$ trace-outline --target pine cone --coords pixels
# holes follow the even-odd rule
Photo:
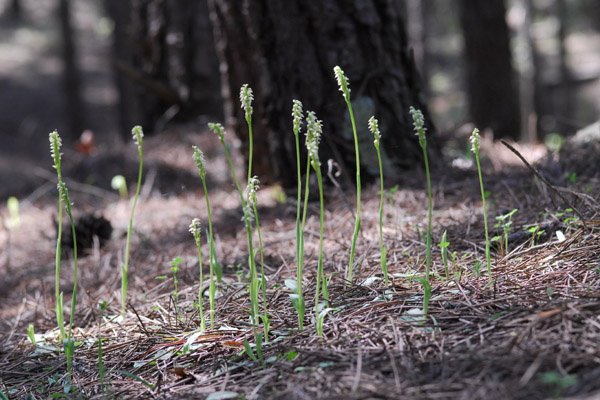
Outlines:
[[[99,246],[102,247],[110,238],[113,229],[111,223],[101,215],[98,216],[93,213],[89,213],[81,216],[75,220],[75,229],[77,244],[78,256],[86,256],[83,250],[93,248],[94,244],[94,237],[98,237]],[[62,238],[61,243],[63,252],[71,253],[74,247],[71,225],[63,226]],[[56,221],[54,226],[57,226]]]

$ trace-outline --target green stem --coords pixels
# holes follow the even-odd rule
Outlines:
[[[203,293],[202,289],[203,285],[203,265],[202,258],[201,245],[200,240],[196,240],[197,250],[198,248],[199,271],[199,277],[200,283],[198,297],[199,295],[198,302],[199,312],[201,324],[201,331],[205,331],[205,322],[203,312]]]
[[[352,282],[353,272],[355,251],[357,239],[360,228],[360,215],[361,193],[360,161],[358,140],[356,126],[350,99],[349,92],[347,92],[345,98],[349,110],[352,126],[354,138],[356,171],[356,187],[357,205],[355,225],[352,242],[349,263],[347,280]]]
[[[59,193],[59,213],[58,218],[56,255],[55,282],[56,313],[57,319],[57,324],[59,325],[60,335],[61,340],[66,339],[66,334],[64,324],[64,318],[63,314],[62,301],[59,301],[60,297],[60,269],[62,246],[61,248],[62,236],[63,203],[62,197]],[[60,173],[59,171],[59,183],[61,182]]]
[[[220,140],[225,152],[228,163],[233,176],[234,182],[239,194],[241,199],[242,205],[245,205],[245,200],[243,195],[243,191],[236,176],[234,166],[227,146],[224,140],[224,138],[221,138]]]
[[[490,286],[492,283],[491,265],[490,250],[490,246],[488,232],[487,216],[485,196],[479,157],[478,152],[475,153],[479,179],[482,199],[483,211],[484,220],[485,238],[486,243],[485,250],[487,266],[488,270],[489,282]]]
[[[213,242],[214,238],[213,233],[211,211],[207,188],[206,182],[205,178],[201,178],[205,195],[205,199],[207,208],[207,212],[209,225],[209,244],[210,248],[209,253],[209,266],[210,274],[209,293],[210,315],[210,323],[211,329],[214,329],[214,315],[215,311],[214,306],[215,289],[214,276],[214,268],[215,258]]]
[[[389,286],[387,266],[386,253],[386,249],[384,245],[382,229],[383,225],[383,211],[384,191],[383,172],[381,156],[379,145],[376,145],[377,152],[380,176],[380,197],[379,220],[379,229],[381,257],[380,261],[384,277],[385,286]]]
[[[69,204],[67,207],[67,212],[70,219],[72,231],[73,240],[74,248],[74,279],[72,299],[71,306],[71,311],[69,327],[69,332],[68,336],[71,341],[72,337],[72,331],[74,315],[76,307],[77,284],[78,276],[78,265],[77,242],[76,238],[74,221],[72,215]],[[67,197],[67,201],[69,201],[68,196]]]
[[[304,303],[302,286],[303,272],[303,242],[304,232],[303,230],[304,226],[301,227],[301,192],[302,188],[301,175],[301,169],[299,136],[299,132],[295,130],[295,132],[297,167],[297,208],[296,231],[296,248],[297,270],[297,280],[298,310],[298,315],[299,329],[302,330],[304,321],[303,302]]]
[[[248,172],[248,182],[252,176],[253,154],[253,137],[251,119],[251,115],[247,115],[246,119],[249,130],[249,151]]]
[[[316,169],[317,180],[319,187],[320,209],[320,219],[319,248],[318,271],[318,281],[322,284],[323,296],[326,301],[330,300],[329,299],[326,280],[324,276],[323,267],[323,250],[324,228],[324,201],[322,179],[321,170],[319,165]]]
[[[426,268],[426,279],[428,283],[429,281],[431,262],[431,257],[432,235],[431,231],[432,229],[432,210],[433,206],[432,197],[431,183],[426,146],[422,146],[424,157],[426,172],[427,183],[428,193],[428,219],[427,240],[426,247],[427,245]]]
[[[249,257],[249,264],[251,276],[250,292],[252,305],[251,310],[253,325],[256,325],[256,318],[258,314],[258,306],[256,298],[256,294],[254,288],[256,284],[256,268],[254,260],[254,254],[252,240],[252,231],[250,223],[244,215],[244,218],[248,243]],[[232,173],[235,184],[241,199],[242,209],[245,210],[247,202],[244,197],[242,189],[236,176],[235,171],[228,148],[225,143],[224,138],[221,137],[221,142],[224,148],[229,166]]]
[[[121,314],[123,319],[125,319],[128,284],[128,270],[130,250],[130,245],[134,214],[141,187],[142,174],[143,170],[143,155],[141,145],[138,146],[139,158],[139,168],[137,186],[131,212],[127,234],[126,248],[125,253],[125,263],[122,269],[122,295]]]
[[[253,204],[253,208],[255,217],[255,221],[257,229],[257,233],[259,241],[260,256],[261,268],[261,278],[260,283],[262,288],[263,306],[263,311],[264,313],[263,320],[265,336],[265,343],[269,342],[268,341],[268,336],[269,328],[266,297],[266,281],[264,271],[264,257],[262,237],[259,222],[258,213],[257,209],[256,204]]]
[[[310,160],[310,156],[307,157],[304,197],[300,234],[300,250],[298,262],[298,284],[299,306],[302,311],[302,315],[298,317],[302,320],[302,327],[303,325],[305,306],[302,285],[303,270],[304,248],[304,235],[306,223],[308,206],[308,201],[310,190],[310,170],[311,165]]]

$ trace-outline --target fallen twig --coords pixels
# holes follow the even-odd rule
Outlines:
[[[516,155],[520,158],[520,159],[536,177],[537,177],[549,188],[557,195],[578,215],[582,222],[584,230],[588,230],[585,220],[582,214],[573,206],[570,203],[553,185],[547,180],[532,166],[528,163],[525,159],[513,146],[508,143],[503,139],[500,139],[501,143],[504,145]]]

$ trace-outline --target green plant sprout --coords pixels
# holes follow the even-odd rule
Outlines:
[[[125,262],[122,268],[121,275],[122,279],[121,292],[121,316],[124,321],[126,315],[126,310],[128,283],[128,274],[131,236],[133,225],[133,219],[136,206],[140,191],[141,185],[143,166],[143,153],[142,149],[143,137],[143,132],[142,127],[138,125],[132,129],[132,137],[138,148],[139,158],[139,165],[138,178],[135,196],[133,202],[128,228],[125,253]]]
[[[262,237],[259,223],[257,205],[257,198],[256,193],[259,188],[259,181],[257,176],[250,178],[247,188],[247,202],[252,204],[259,242],[261,269],[260,285],[262,289],[263,305],[263,314],[261,318],[263,322],[265,338],[265,343],[268,342],[268,336],[270,324],[270,321],[268,316],[266,298],[266,280],[264,270],[264,258]]]
[[[577,177],[576,172],[566,172],[565,171],[564,176],[571,184],[575,184],[577,180]]]
[[[475,260],[474,268],[475,274],[475,275],[478,279],[481,275],[481,261],[479,260]]]
[[[205,323],[205,319],[203,313],[203,278],[203,268],[201,246],[201,237],[200,222],[198,218],[194,218],[191,223],[189,227],[189,231],[193,236],[198,250],[199,272],[199,282],[198,305],[201,324],[200,330],[205,332],[206,328]],[[211,304],[211,311],[210,309],[211,318],[211,322],[213,321],[212,316],[214,313]],[[210,300],[214,304],[214,298]],[[211,285],[212,283],[212,276],[211,278]],[[212,330],[212,324],[211,327]]]
[[[381,255],[380,256],[381,266],[384,276],[384,281],[386,286],[389,286],[386,253],[386,248],[383,241],[383,208],[384,194],[383,171],[381,158],[380,145],[381,136],[378,124],[378,120],[372,116],[369,121],[369,128],[374,136],[374,145],[376,149],[378,158],[380,178],[380,196],[379,219],[379,226],[380,248]]]
[[[303,277],[304,240],[304,227],[301,223],[301,200],[302,188],[301,169],[300,150],[299,137],[303,116],[303,104],[298,100],[293,100],[292,117],[293,115],[293,131],[295,138],[297,169],[297,207],[296,230],[296,249],[297,271],[297,279],[295,289],[291,296],[294,307],[298,314],[298,319],[299,329],[302,330],[304,325],[304,320],[305,308],[302,283]]]
[[[567,226],[568,230],[573,230],[577,229],[577,225],[576,222],[579,221],[577,217],[573,215],[573,209],[571,208],[566,208],[564,213],[557,213],[557,216],[565,216],[563,223]],[[572,216],[566,216],[570,214]]]
[[[7,200],[7,208],[9,215],[8,227],[11,229],[14,229],[19,227],[21,223],[20,220],[19,205],[19,201],[15,196],[10,196]]]
[[[448,247],[450,243],[447,240],[447,231],[444,231],[441,238],[440,243],[437,245],[440,247],[442,259],[443,264],[445,269],[445,273],[446,279],[449,279],[448,258]]]
[[[320,212],[319,219],[320,223],[319,238],[319,251],[317,273],[317,279],[315,301],[315,316],[317,323],[317,334],[322,338],[322,320],[326,314],[320,312],[321,307],[319,303],[319,292],[321,284],[326,306],[329,299],[327,288],[327,281],[324,276],[323,269],[323,249],[324,227],[324,203],[322,177],[318,149],[319,144],[322,133],[322,121],[318,120],[314,112],[308,110],[306,120],[307,124],[306,145],[311,164],[316,174],[319,188],[320,208]]]
[[[480,144],[480,139],[479,130],[475,127],[471,136],[470,140],[472,145],[471,149],[475,156],[478,173],[479,181],[481,190],[483,213],[484,218],[485,240],[485,252],[488,272],[489,282],[490,286],[492,283],[491,262],[490,255],[490,243],[488,234],[487,215],[485,196],[481,170],[479,154]]]
[[[126,199],[128,196],[128,191],[125,177],[122,175],[115,175],[111,180],[111,188],[114,190],[118,190],[121,199]]]
[[[202,183],[205,196],[209,227],[209,232],[208,237],[210,253],[209,266],[210,272],[209,293],[210,315],[210,323],[211,329],[214,329],[214,322],[215,306],[214,302],[216,289],[214,278],[215,273],[219,274],[214,245],[214,239],[213,232],[211,211],[206,181],[206,164],[204,155],[198,147],[192,146],[194,152],[193,157],[198,169]],[[197,244],[199,251],[199,258],[201,258],[199,238],[200,234],[198,231],[198,239]],[[202,288],[202,278],[199,286]],[[200,261],[200,267],[202,271],[202,264]],[[200,293],[200,297],[202,297],[202,293]],[[193,235],[196,239],[196,234]],[[190,232],[192,227],[190,225]],[[199,303],[201,308],[203,306]]]
[[[417,277],[413,277],[413,279],[421,283],[424,289],[423,302],[423,317],[427,319],[428,311],[428,307],[431,297],[432,292],[431,287],[431,286],[428,280],[423,278]]]
[[[171,269],[173,274],[174,286],[174,292],[173,292],[176,314],[178,314],[178,283],[177,274],[179,270],[179,265],[184,261],[178,256],[172,260],[171,263]]]
[[[545,230],[543,229],[538,225],[527,227],[526,230],[532,237],[532,246],[536,246],[536,239],[538,238],[545,233]]]
[[[552,398],[558,398],[562,396],[562,392],[577,383],[579,379],[578,379],[577,375],[562,375],[561,373],[554,371],[547,371],[549,372],[539,373],[538,376],[538,380],[542,383],[548,386],[552,389]]]
[[[490,241],[498,241],[503,242],[503,251],[502,255],[504,256],[505,253],[508,253],[508,237],[510,232],[512,228],[512,217],[519,209],[514,209],[506,214],[500,216],[496,216],[496,220],[498,221],[494,226],[495,229],[502,228],[503,232],[502,236],[494,236]]]
[[[75,226],[72,211],[72,204],[69,197],[66,185],[62,179],[60,168],[60,147],[62,143],[57,131],[50,133],[51,153],[55,161],[54,166],[57,172],[58,180],[58,188],[60,196],[65,207],[66,212],[69,218],[72,232],[74,253],[73,254],[74,259],[73,288],[68,336],[67,339],[63,339],[63,346],[65,351],[67,362],[67,369],[70,374],[71,370],[72,362],[74,351],[75,344],[73,340],[73,323],[76,306],[78,271],[78,261],[77,244]],[[59,212],[59,225],[62,225],[62,217]],[[60,253],[57,256],[57,263],[60,264]],[[61,311],[62,314],[62,292],[61,294]],[[60,243],[57,247],[57,251],[60,251]]]
[[[33,323],[28,325],[27,334],[29,339],[31,343],[35,346],[36,344],[35,331]]]
[[[428,162],[427,149],[426,131],[423,114],[420,110],[418,110],[411,106],[410,111],[414,121],[414,129],[419,139],[419,143],[423,153],[426,172],[428,195],[428,225],[426,241],[427,254],[426,257],[426,275],[425,279],[429,283],[430,270],[431,266],[432,228],[432,214],[433,204],[432,195],[430,174]]]
[[[355,121],[350,99],[350,93],[349,82],[340,66],[334,66],[334,72],[338,85],[339,89],[342,93],[347,105],[349,112],[353,131],[355,150],[356,178],[356,188],[357,206],[354,231],[348,268],[347,280],[351,282],[353,273],[356,244],[360,228],[361,188],[360,163],[359,146]]]
[[[385,193],[386,198],[387,198],[391,205],[393,205],[395,191],[396,193],[399,189],[399,185],[396,185],[392,187],[387,191]]]

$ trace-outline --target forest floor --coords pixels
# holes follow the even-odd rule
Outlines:
[[[433,172],[434,211],[433,216],[432,294],[427,318],[422,318],[423,288],[413,277],[424,275],[426,255],[427,197],[423,172],[405,173],[386,183],[383,232],[391,281],[387,288],[381,278],[378,225],[379,217],[378,185],[366,187],[362,200],[362,224],[356,252],[359,263],[351,283],[345,280],[353,227],[354,195],[327,187],[325,219],[324,265],[330,299],[321,337],[317,335],[313,314],[318,244],[318,202],[309,203],[303,284],[307,306],[304,330],[299,331],[297,316],[284,281],[295,278],[295,196],[285,197],[277,186],[259,190],[258,201],[265,260],[267,306],[271,322],[269,341],[263,345],[263,362],[252,360],[240,347],[245,338],[254,343],[249,317],[247,243],[241,219],[241,208],[216,137],[183,129],[144,141],[145,181],[135,215],[129,274],[129,304],[126,321],[120,321],[120,275],[131,203],[110,191],[109,180],[120,170],[133,183],[137,169],[137,152],[133,144],[118,155],[102,149],[90,156],[65,149],[64,167],[77,218],[87,212],[105,215],[115,230],[104,247],[93,246],[79,261],[77,308],[74,317],[75,356],[70,380],[64,354],[59,349],[54,306],[56,192],[52,177],[20,202],[19,226],[4,207],[0,210],[6,228],[0,230],[2,280],[0,284],[0,389],[9,399],[61,397],[98,399],[102,398],[395,399],[493,399],[598,398],[600,392],[600,244],[598,143],[570,144],[559,154],[547,154],[543,147],[517,147],[559,190],[565,201],[535,177],[502,144],[483,141],[490,236],[500,235],[496,218],[515,209],[507,249],[492,249],[492,286],[488,285],[480,189],[475,168],[468,165]],[[216,301],[214,327],[196,338],[189,352],[182,351],[187,340],[199,327],[198,307],[199,271],[196,246],[187,226],[197,216],[207,228],[204,195],[191,154],[192,143],[206,151],[217,256],[224,270]],[[63,256],[60,285],[69,306],[73,283],[72,260]],[[445,230],[451,255],[446,273],[438,245]],[[177,299],[170,264],[175,257],[180,257]],[[101,336],[105,372],[102,380],[99,374],[98,343]],[[33,324],[37,344],[30,343],[26,329]],[[209,250],[203,245],[205,278]],[[110,303],[102,315],[98,303]],[[584,223],[570,207],[584,215]],[[524,234],[531,227],[538,235]]]

